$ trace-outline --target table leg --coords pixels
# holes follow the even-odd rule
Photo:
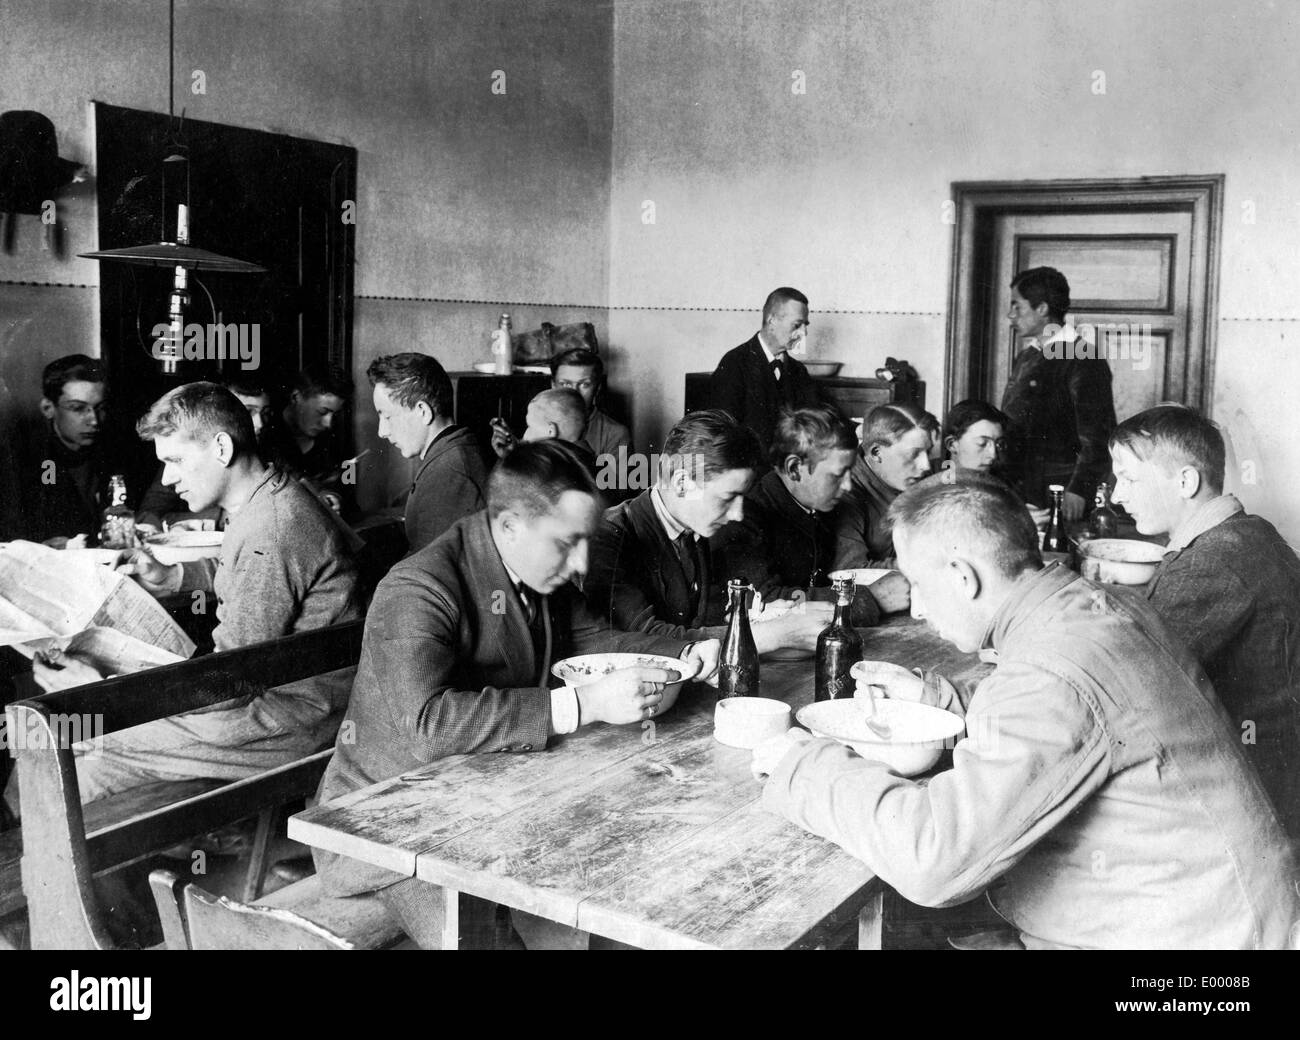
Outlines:
[[[460,916],[461,893],[457,890],[443,887],[444,909],[442,927],[442,950],[455,950],[459,948],[459,941],[461,921]]]
[[[884,906],[884,888],[878,886],[859,913],[858,944],[859,950],[882,950]]]

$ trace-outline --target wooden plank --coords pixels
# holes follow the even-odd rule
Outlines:
[[[660,858],[689,837],[709,829],[737,809],[756,800],[761,790],[749,773],[750,753],[728,748],[712,739],[710,719],[696,714],[666,738],[641,746],[639,752],[619,765],[478,826],[418,857],[417,876],[427,881],[456,888],[568,925],[578,925],[578,904],[591,893],[602,890],[639,864]]]
[[[418,780],[389,779],[297,814],[289,819],[288,836],[295,840],[409,876],[416,874],[416,857],[483,823],[556,796],[587,778],[614,767],[640,751],[645,730],[635,727],[594,726],[566,738],[556,738],[547,752],[465,755],[439,760],[410,775]],[[686,727],[710,725],[703,713],[690,711],[690,700],[702,697],[711,703],[711,695],[685,691],[682,702],[666,718],[655,720],[656,739],[668,739]]]
[[[364,623],[356,622],[300,633],[244,647],[76,687],[48,693],[17,703],[29,706],[49,718],[96,715],[99,733],[108,733],[220,702],[245,694],[357,665]]]
[[[817,944],[814,935],[829,919],[852,918],[869,898],[874,876],[865,864],[831,844],[762,809],[756,799],[760,784],[750,779],[755,799],[713,826],[700,831],[659,858],[645,860],[610,885],[586,898],[579,907],[577,927],[646,949],[709,948],[787,948]]]

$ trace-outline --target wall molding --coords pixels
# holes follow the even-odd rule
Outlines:
[[[571,303],[544,301],[504,300],[410,296],[357,293],[355,299],[362,300],[462,304],[540,308],[591,309],[610,311],[658,311],[669,312],[754,313],[762,309],[754,306],[728,307],[652,305],[612,305],[592,303]],[[942,318],[946,315],[941,311],[835,308],[812,307],[811,314],[852,314],[894,316],[913,316]]]
[[[4,279],[0,279],[0,285],[66,288],[93,289],[99,289],[98,284],[76,283]]]

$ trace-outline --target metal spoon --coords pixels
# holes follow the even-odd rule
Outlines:
[[[888,741],[892,739],[892,729],[887,723],[876,718],[877,710],[877,692],[880,688],[875,684],[867,684],[869,706],[867,715],[865,719],[866,725],[878,736],[883,740]]]

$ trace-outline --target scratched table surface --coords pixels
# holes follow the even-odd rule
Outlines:
[[[750,775],[751,752],[724,746],[712,737],[714,691],[693,685],[665,716],[639,726],[594,726],[554,741],[543,753],[462,755],[436,761],[409,780],[393,778],[298,814],[288,824],[293,839],[642,948],[786,948],[815,946],[856,915],[875,891],[870,868],[836,846],[760,809],[761,785]],[[922,623],[902,617],[876,629],[864,630],[864,658],[936,669],[956,682],[973,682],[991,669],[941,640]],[[814,661],[810,660],[762,663],[762,694],[801,707],[812,700]]]

